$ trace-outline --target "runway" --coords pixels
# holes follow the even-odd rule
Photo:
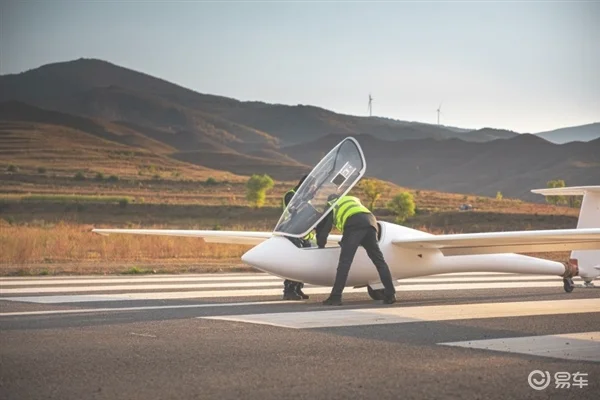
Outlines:
[[[331,288],[305,285],[309,301],[281,301],[282,280],[265,274],[242,273],[230,274],[0,278],[0,399],[54,398],[59,399],[173,399],[382,398],[596,398],[600,390],[600,290],[577,288],[570,294],[564,293],[560,277],[489,273],[449,274],[403,280],[397,286],[398,303],[389,306],[370,300],[364,288],[346,288],[343,307],[321,306]],[[547,388],[531,387],[528,377],[541,378],[548,372]],[[569,388],[557,383],[569,373]]]

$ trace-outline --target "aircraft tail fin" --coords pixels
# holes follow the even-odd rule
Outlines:
[[[541,194],[545,196],[583,196],[577,225],[577,229],[594,228],[600,228],[600,186],[579,186],[577,187],[567,187],[540,189],[532,190],[533,193]],[[600,275],[600,250],[575,250],[571,252],[571,260],[579,266],[579,275],[583,278],[589,278],[591,279]]]

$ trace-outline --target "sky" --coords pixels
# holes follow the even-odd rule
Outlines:
[[[0,4],[0,74],[19,73],[45,64],[83,58],[98,58],[170,81],[199,92],[270,103],[314,105],[344,114],[368,115],[368,95],[373,96],[373,115],[403,120],[437,123],[437,108],[441,104],[440,122],[445,125],[476,129],[486,127],[532,133],[600,121],[600,2],[505,1],[403,2],[354,1],[241,2],[219,1],[48,1],[2,0]]]

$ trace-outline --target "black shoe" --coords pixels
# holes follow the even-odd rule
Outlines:
[[[306,295],[301,289],[297,291],[297,294],[301,296],[302,299],[309,299],[309,297],[310,296]]]
[[[302,298],[300,295],[294,292],[290,292],[288,293],[284,293],[283,298],[283,300],[301,300]]]
[[[305,294],[302,290],[302,287],[305,285],[302,283],[300,283],[296,286],[295,291],[302,299],[309,299],[309,296]]]
[[[384,295],[383,304],[392,304],[396,302],[396,298],[395,295],[387,296]]]
[[[330,297],[323,301],[322,304],[325,305],[330,305],[341,306],[342,304],[341,297],[337,297],[331,296]]]

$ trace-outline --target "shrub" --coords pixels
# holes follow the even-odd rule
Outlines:
[[[265,174],[263,175],[258,175],[254,174],[247,182],[247,192],[246,197],[250,204],[258,208],[262,207],[264,205],[266,197],[266,192],[274,186],[274,182],[271,177]]]
[[[401,223],[405,221],[409,217],[415,215],[415,208],[416,208],[413,197],[409,192],[404,192],[395,196],[389,201],[387,205],[390,210],[396,217],[395,219],[397,223]]]
[[[78,171],[74,176],[74,180],[81,181],[85,180],[85,176],[82,171]]]

